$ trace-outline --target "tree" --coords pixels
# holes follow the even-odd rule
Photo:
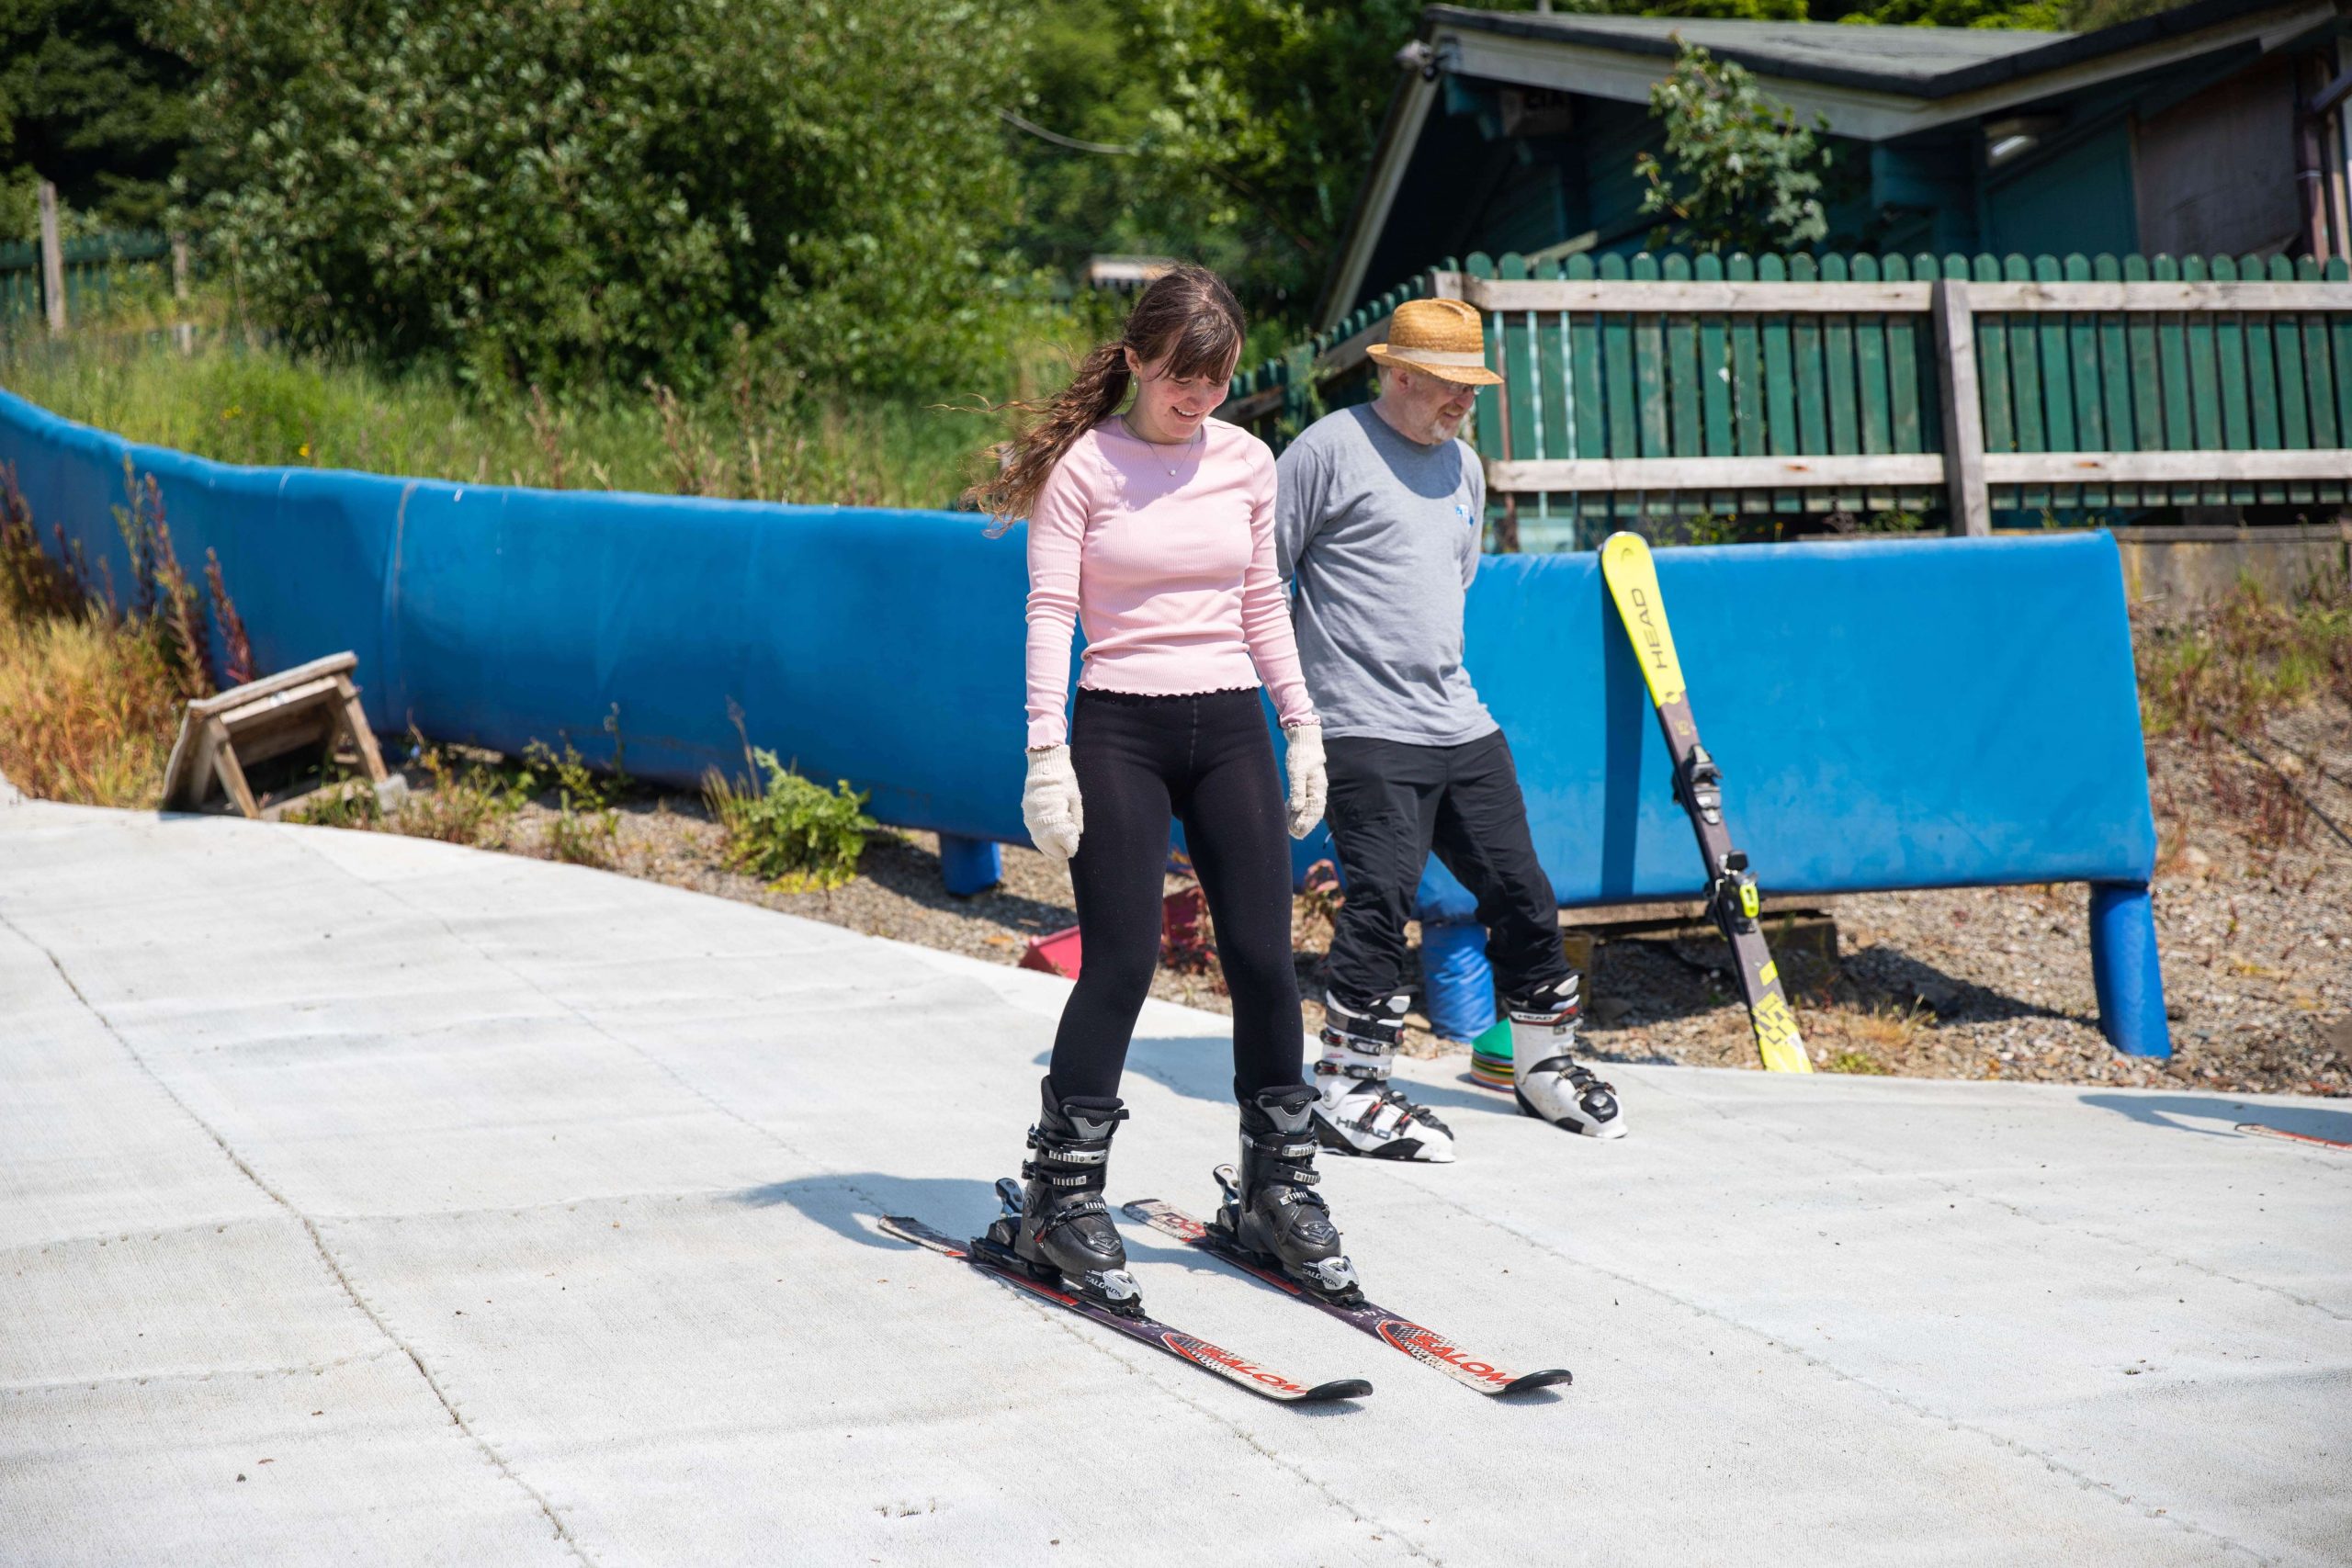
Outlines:
[[[1419,8],[1415,0],[1146,0],[1136,14],[1157,96],[1142,141],[1143,152],[1169,195],[1207,242],[1202,259],[1221,266],[1257,310],[1299,313],[1310,303],[1332,247],[1345,223],[1400,73],[1392,57],[1414,34]]]
[[[144,6],[129,0],[0,0],[0,163],[11,189],[5,239],[19,238],[29,215],[26,191],[34,177],[56,181],[64,202],[110,227],[160,227],[169,200],[168,183],[187,144],[193,73],[184,62],[145,41],[140,31]]]
[[[1641,211],[1670,220],[1652,231],[1653,248],[1679,243],[1704,252],[1742,251],[1753,254],[1804,248],[1826,237],[1827,222],[1819,195],[1832,161],[1829,150],[1819,145],[1815,130],[1800,124],[1792,109],[1763,96],[1750,73],[1736,62],[1718,62],[1703,49],[1685,44],[1669,75],[1650,90],[1650,113],[1664,124],[1668,165],[1645,152],[1635,159],[1635,171],[1649,182]]]
[[[217,191],[197,209],[244,294],[298,341],[450,363],[470,379],[630,383],[646,374],[693,386],[723,361],[737,321],[797,368],[836,383],[919,389],[962,389],[996,351],[1013,270],[1001,242],[1018,197],[995,107],[1019,61],[1003,0],[164,0],[166,37],[202,68],[200,176]]]

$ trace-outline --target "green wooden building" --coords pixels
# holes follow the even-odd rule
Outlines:
[[[1517,252],[1533,260],[1639,251],[1648,233],[1634,158],[1662,144],[1646,96],[1669,67],[1678,36],[1752,70],[1767,94],[1826,124],[1845,174],[1832,209],[1832,249],[1948,254],[2344,255],[2352,248],[2345,97],[2352,88],[2352,0],[2204,0],[2174,11],[2087,34],[1488,12],[1434,5],[1406,52],[1375,155],[1322,296],[1319,325],[1330,327],[1364,301],[1446,255]]]

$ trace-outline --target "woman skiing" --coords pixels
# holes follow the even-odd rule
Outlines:
[[[1002,525],[1027,515],[1027,770],[1023,817],[1039,851],[1069,864],[1082,937],[1082,968],[1059,1022],[1019,1200],[989,1231],[1028,1267],[1125,1312],[1141,1311],[1120,1237],[1103,1202],[1111,1136],[1127,1114],[1117,1094],[1125,1056],[1158,962],[1170,818],[1179,820],[1210,909],[1233,1010],[1235,1093],[1240,1107],[1240,1164],[1218,1216],[1243,1247],[1317,1292],[1346,1298],[1356,1280],[1315,1182],[1314,1089],[1302,1083],[1303,1032],[1291,944],[1290,835],[1304,837],[1323,813],[1322,732],[1299,671],[1288,605],[1275,566],[1273,457],[1259,438],[1210,414],[1222,402],[1244,338],[1243,314],[1215,273],[1186,265],[1153,281],[1136,302],[1119,339],[1094,348],[973,499]],[[1286,738],[1287,802],[1261,708],[1261,687],[1271,694]],[[1068,725],[1064,717],[1073,623],[1087,633],[1083,666]]]

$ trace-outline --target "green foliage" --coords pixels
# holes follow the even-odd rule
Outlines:
[[[2076,26],[2068,14],[2081,8],[2081,0],[1882,0],[1877,6],[1869,6],[1838,18],[1844,23],[1958,28],[2065,30]]]
[[[1649,182],[1641,211],[1670,219],[1652,231],[1653,248],[1681,244],[1702,252],[1801,250],[1826,237],[1828,225],[1819,196],[1832,156],[1788,107],[1770,100],[1758,88],[1751,73],[1735,62],[1718,62],[1702,48],[1685,44],[1668,77],[1651,88],[1650,111],[1665,127],[1667,166],[1646,152],[1635,159],[1635,171]]]
[[[1351,208],[1399,73],[1391,57],[1413,36],[1420,6],[1412,0],[1146,0],[1134,12],[1144,46],[1141,60],[1157,97],[1141,140],[1144,159],[1197,238],[1193,255],[1226,273],[1254,310],[1304,315]]]
[[[2325,692],[2352,704],[2352,586],[2342,578],[2313,585],[2306,596],[2291,604],[2276,603],[2250,580],[2242,581],[2214,611],[2177,628],[2151,627],[2134,641],[2144,730],[2151,735],[2177,732],[2192,741],[2256,735],[2267,712],[2306,702]]]
[[[386,819],[369,781],[345,769],[335,768],[327,784],[307,800],[285,811],[284,819],[294,823],[351,830],[380,829]]]
[[[867,833],[879,826],[862,810],[868,795],[851,790],[845,780],[832,793],[784,766],[772,750],[758,749],[750,753],[755,765],[768,775],[764,789],[741,788],[713,770],[706,781],[706,798],[726,833],[725,863],[787,892],[837,887],[854,877]]]
[[[198,210],[245,298],[296,341],[453,364],[470,381],[632,384],[645,373],[690,389],[711,378],[738,322],[827,382],[892,388],[958,388],[999,361],[1021,315],[999,240],[1017,193],[994,107],[1020,64],[1011,0],[598,0],[488,6],[474,0],[324,6],[307,0],[161,0],[165,35],[204,68],[198,118],[203,179],[217,189]]]
[[[341,807],[327,799],[299,818],[328,826],[387,826],[400,833],[481,847],[504,847],[514,818],[536,795],[541,784],[531,765],[492,761],[479,754],[464,754],[429,743],[412,730],[415,760],[432,780],[431,789],[412,793],[389,825],[383,821],[371,791],[348,798]]]
[[[1196,255],[1199,241],[1162,193],[1155,167],[1136,152],[1158,97],[1149,71],[1139,67],[1140,42],[1135,22],[1118,0],[1037,0],[1023,22],[1026,67],[1025,89],[1008,107],[1045,131],[1102,150],[1067,146],[1008,126],[1002,135],[1018,167],[1022,198],[1009,239],[1029,263],[1064,277],[1075,277],[1089,256],[1100,253]]]
[[[140,23],[149,7],[133,0],[0,0],[0,241],[28,240],[38,231],[32,195],[35,179],[44,176],[59,184],[62,205],[102,227],[160,228],[169,198],[168,184],[188,143],[193,73],[187,64],[142,39]]]
[[[2177,8],[2189,0],[2061,0],[2057,21],[2050,25],[2075,31],[2092,31]],[[2045,25],[2021,23],[2017,25]]]
[[[826,394],[771,360],[750,355],[721,365],[724,381],[695,395],[597,387],[544,393],[459,389],[428,367],[390,371],[347,352],[304,354],[232,344],[183,357],[161,343],[32,336],[0,342],[0,378],[14,391],[62,415],[141,441],[232,463],[351,468],[462,481],[685,493],[812,503],[946,506],[961,489],[969,455],[999,428],[989,418],[872,394]]]
[[[1781,541],[1785,532],[1785,520],[1770,514],[1719,513],[1710,511],[1681,518],[1679,527],[1662,530],[1651,542],[1657,547],[1718,546],[1740,543],[1765,543]]]
[[[558,816],[548,824],[547,844],[551,857],[560,862],[603,867],[611,864],[617,838],[618,814],[605,785],[598,780],[569,740],[560,756],[542,742],[533,741],[526,748],[525,759],[529,770],[553,778],[558,796]]]
[[[1803,21],[1808,19],[1808,0],[1665,0],[1664,4],[1634,5],[1611,4],[1605,0],[1589,0],[1584,4],[1556,5],[1554,9],[1594,14],[1770,21]]]

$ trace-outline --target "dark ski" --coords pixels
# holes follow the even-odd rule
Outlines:
[[[1373,1392],[1372,1384],[1363,1379],[1343,1379],[1309,1386],[1293,1381],[1254,1361],[1144,1315],[1125,1314],[1035,1277],[1016,1256],[983,1237],[960,1242],[912,1217],[886,1216],[878,1224],[884,1232],[954,1258],[963,1259],[982,1272],[1212,1373],[1267,1399],[1286,1404],[1318,1404],[1363,1398]]]
[[[1430,1329],[1366,1301],[1349,1305],[1315,1294],[1272,1268],[1239,1250],[1223,1232],[1159,1200],[1140,1200],[1121,1205],[1126,1215],[1207,1253],[1300,1300],[1315,1306],[1484,1394],[1505,1395],[1572,1382],[1572,1373],[1562,1368],[1514,1375],[1468,1353]]]
[[[1621,532],[1609,536],[1600,552],[1603,575],[1643,673],[1672,761],[1675,796],[1690,818],[1707,874],[1707,908],[1731,949],[1762,1065],[1770,1071],[1811,1072],[1809,1060],[1759,924],[1760,902],[1746,853],[1733,846],[1722,813],[1720,769],[1701,743],[1647,545],[1638,535]]]

